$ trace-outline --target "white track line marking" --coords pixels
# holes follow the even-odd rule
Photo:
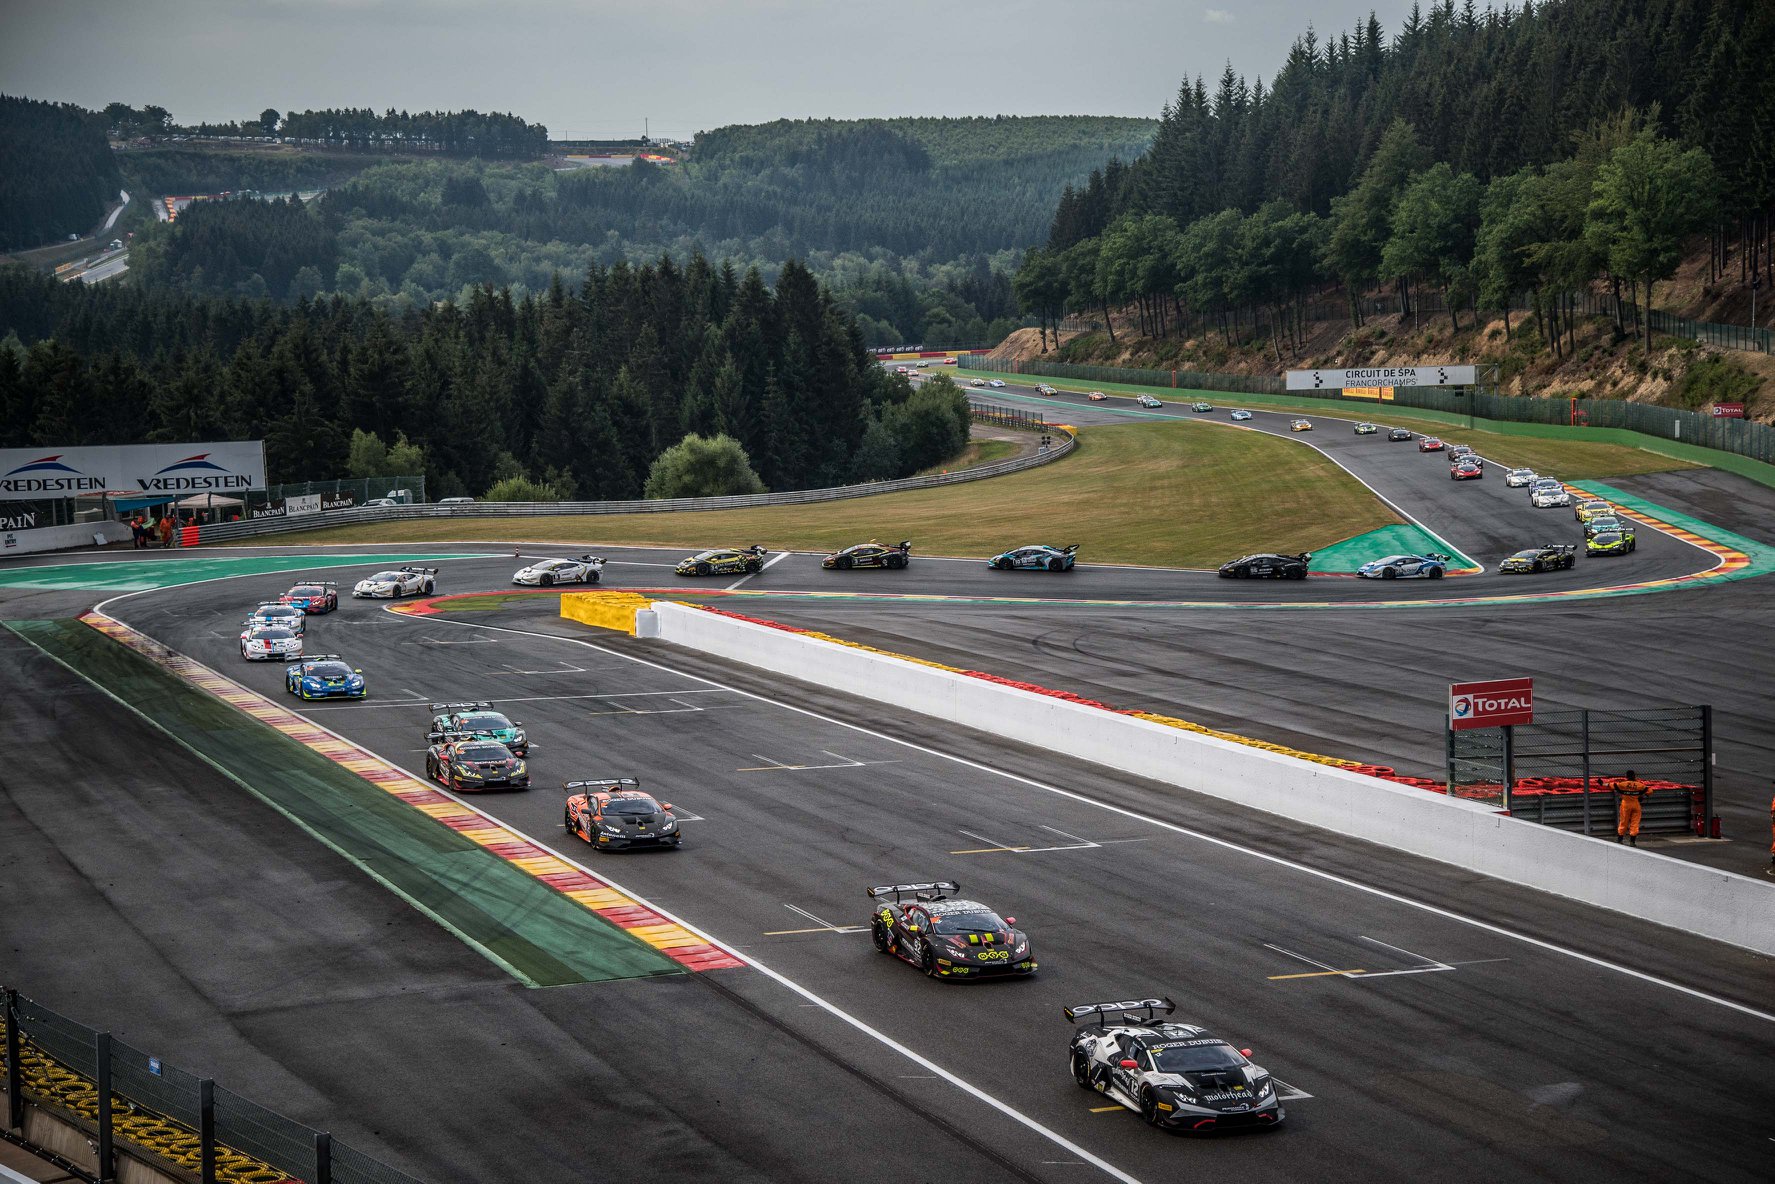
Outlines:
[[[607,648],[585,640],[481,623],[450,621],[451,625],[554,640],[576,645],[705,684],[982,772],[1011,780],[1063,798],[1241,854],[1333,884],[1467,926],[1731,1010],[1762,1021],[1775,1023],[1775,1014],[1636,969],[1448,909],[1367,884],[1286,858],[1029,778],[817,712],[723,684],[714,679],[688,673],[654,661]]]
[[[760,575],[774,565],[790,555],[790,551],[780,551],[767,560],[757,572],[746,574],[725,588],[730,591],[738,588],[756,575]]]

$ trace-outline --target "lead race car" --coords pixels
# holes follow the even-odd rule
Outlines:
[[[1361,566],[1357,573],[1361,578],[1390,580],[1405,578],[1441,579],[1445,575],[1447,566],[1453,557],[1448,555],[1435,553],[1408,555],[1394,555],[1372,561]]]
[[[1219,578],[1270,578],[1303,580],[1307,578],[1311,552],[1288,555],[1273,553],[1261,553],[1245,556],[1221,565],[1218,571]]]
[[[436,577],[441,569],[419,566],[407,566],[376,573],[355,583],[352,593],[353,598],[381,598],[394,599],[409,595],[432,595],[435,591]]]
[[[998,570],[1043,570],[1055,572],[1073,571],[1078,544],[1061,547],[1046,545],[1033,545],[1016,548],[999,554],[988,561],[989,567]]]
[[[598,584],[606,559],[585,553],[577,558],[553,558],[541,560],[515,572],[512,578],[512,584],[545,587],[569,583]]]
[[[1138,1113],[1151,1125],[1174,1130],[1208,1132],[1237,1127],[1274,1128],[1286,1119],[1271,1074],[1249,1060],[1250,1049],[1238,1049],[1199,1026],[1158,1019],[1176,1010],[1170,999],[1151,999],[1083,1004],[1063,1009],[1069,1022],[1087,1021],[1072,1037],[1068,1051],[1073,1078],[1082,1089],[1093,1090]]]
[[[699,576],[729,574],[754,574],[762,571],[767,550],[758,544],[745,548],[732,548],[707,550],[681,560],[676,566],[675,574],[682,576]]]
[[[869,923],[875,949],[895,956],[922,970],[928,977],[949,979],[1029,974],[1038,968],[1027,935],[1013,928],[1016,918],[1001,918],[986,906],[970,900],[951,899],[949,894],[961,891],[952,880],[926,883],[880,885],[865,890],[870,900],[879,902]],[[914,898],[910,903],[902,900],[908,894]]]

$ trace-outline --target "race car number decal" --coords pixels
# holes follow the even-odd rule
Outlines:
[[[1009,960],[1009,950],[993,950],[980,952],[977,957],[980,962]]]

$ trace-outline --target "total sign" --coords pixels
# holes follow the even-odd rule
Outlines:
[[[1532,677],[1450,684],[1448,713],[1451,731],[1533,723]]]

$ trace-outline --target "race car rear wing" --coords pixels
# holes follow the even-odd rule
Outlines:
[[[317,586],[329,588],[335,588],[338,586],[335,581],[327,580],[303,578],[299,578],[294,581],[292,586]]]
[[[471,710],[492,710],[492,702],[459,702],[457,703],[431,703],[429,709],[434,713],[440,713],[448,711]]]
[[[470,740],[484,740],[498,742],[497,737],[492,733],[485,730],[476,729],[472,730],[451,730],[433,731],[428,733],[428,740],[434,743]]]
[[[1079,548],[1080,544],[1074,544],[1059,548],[1063,553],[1069,555],[1075,555]]]
[[[1577,549],[1575,544],[1559,543],[1543,544],[1542,549],[1558,552],[1573,552]]]
[[[1092,1003],[1071,1006],[1063,1009],[1069,1022],[1077,1022],[1082,1019],[1106,1027],[1112,1014],[1119,1015],[1122,1022],[1136,1024],[1151,1023],[1161,1011],[1168,1016],[1176,1009],[1170,998],[1150,998],[1141,1000]]]
[[[334,654],[322,654],[318,655],[308,655],[292,658],[287,661],[287,665],[298,665],[311,662],[334,661],[342,661],[346,660],[340,655]]]
[[[911,540],[904,540],[897,544],[896,549],[903,554],[908,554],[912,548]]]
[[[404,573],[413,574],[422,574],[437,575],[442,569],[435,567],[413,566],[404,566],[398,569],[398,570]]]
[[[639,789],[639,779],[632,777],[609,777],[605,778],[575,780],[563,782],[563,790],[569,792],[588,789]]]
[[[761,545],[753,545],[742,550],[746,553],[758,557],[768,554],[768,550]]]
[[[599,568],[603,567],[607,561],[604,557],[597,556],[587,553],[579,557],[581,561]]]
[[[871,887],[866,890],[866,895],[873,899],[892,895],[897,903],[904,894],[912,893],[920,900],[939,900],[949,893],[960,893],[959,883],[951,881],[940,881],[936,882],[884,885]]]

